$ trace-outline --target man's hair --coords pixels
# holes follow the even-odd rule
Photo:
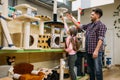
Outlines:
[[[99,18],[102,17],[103,13],[102,9],[98,8],[94,8],[93,7],[92,12],[94,12],[99,15]]]

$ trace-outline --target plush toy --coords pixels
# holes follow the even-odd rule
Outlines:
[[[46,75],[45,72],[42,72],[34,70],[31,72],[31,74],[39,76],[42,78],[45,78]]]
[[[36,74],[40,76],[40,74],[41,72],[45,74],[44,78],[47,78],[49,74],[52,74],[52,70],[47,68],[42,68],[38,69],[38,74]]]
[[[37,70],[33,70],[33,65],[32,65],[28,63],[21,63],[19,64],[18,64],[14,66],[14,70],[13,70],[15,74],[14,73],[14,77],[13,75],[14,79],[21,80],[59,80],[59,73],[58,75],[57,71],[51,69],[45,68],[41,68]]]
[[[12,78],[8,77],[3,77],[5,78],[0,78],[0,80],[14,80]]]
[[[40,76],[36,75],[29,74],[25,74],[19,75],[21,74],[16,74],[14,75],[14,79],[21,80],[43,80],[44,78],[45,73],[44,75],[44,73],[40,73]]]
[[[6,60],[8,65],[14,65],[16,57],[14,56],[7,56],[7,59]]]
[[[19,80],[43,80],[45,76],[46,75],[42,72],[38,72],[37,70],[38,74],[31,74],[36,71],[33,70],[33,65],[28,63],[20,63],[14,66],[14,70],[13,70],[15,74],[14,74],[13,78]]]
[[[15,72],[13,73],[22,74],[30,74],[33,69],[33,65],[28,63],[20,63],[15,65],[13,71]]]

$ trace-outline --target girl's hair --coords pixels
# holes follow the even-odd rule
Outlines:
[[[78,31],[77,30],[75,27],[71,27],[69,30],[70,36],[71,34],[70,42],[72,43],[73,49],[73,50],[77,51],[79,47],[78,46],[78,40],[76,36]],[[75,38],[75,39],[74,40],[74,38]]]
[[[71,27],[69,30],[69,32],[72,37],[76,36],[78,31],[77,30],[75,27]]]

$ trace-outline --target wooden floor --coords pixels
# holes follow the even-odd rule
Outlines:
[[[120,66],[116,66],[118,67],[114,66],[109,69],[105,71],[104,72],[104,80],[120,80]]]
[[[102,80],[120,80],[120,66],[114,66],[109,69],[105,69],[103,73],[104,79]],[[89,76],[87,75],[83,77],[77,80],[88,80]],[[66,80],[71,80],[69,79],[63,79]]]

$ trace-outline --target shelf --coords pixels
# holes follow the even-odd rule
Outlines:
[[[6,21],[12,21],[13,19],[14,18],[6,17],[5,16]]]
[[[45,21],[50,21],[51,19],[49,16],[39,15],[34,16],[37,18],[40,18],[40,20]]]
[[[16,9],[20,10],[29,8],[33,10],[33,11],[37,11],[37,8],[35,8],[27,4],[22,4],[15,6],[15,10]]]
[[[34,50],[29,50],[25,49],[27,50],[0,50],[0,54],[3,53],[33,53],[44,52],[48,52],[46,53],[51,52],[64,52],[64,50],[62,49],[46,49]]]
[[[34,17],[30,16],[26,14],[22,14],[24,15],[17,16],[14,20],[22,21],[29,22],[39,21],[41,19]]]
[[[5,21],[12,21],[13,19],[9,17],[6,17],[2,16],[2,12],[0,12],[0,16],[1,16],[7,20]]]
[[[52,27],[53,26],[56,28],[64,28],[64,24],[61,22],[53,21],[49,21],[51,22],[45,22],[45,25]]]

